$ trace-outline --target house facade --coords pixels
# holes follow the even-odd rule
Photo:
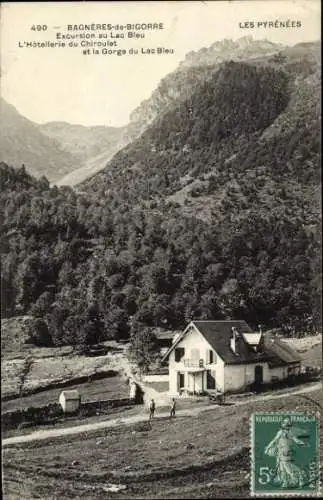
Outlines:
[[[299,373],[301,360],[299,356],[283,342],[258,332],[254,333],[247,323],[243,321],[192,321],[181,334],[175,337],[172,345],[164,355],[163,362],[168,361],[169,371],[169,391],[172,396],[184,394],[198,394],[205,393],[239,391],[254,383],[261,384],[284,379],[290,375]]]

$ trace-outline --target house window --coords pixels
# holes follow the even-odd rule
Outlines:
[[[192,349],[191,350],[191,358],[192,360],[196,360],[196,361],[200,359],[200,350],[195,348],[194,348]]]
[[[183,348],[175,348],[175,360],[176,362],[180,362],[183,357],[185,354],[185,349]]]
[[[211,390],[215,390],[216,387],[215,382],[215,371],[211,370],[207,370],[207,389]]]
[[[212,350],[208,350],[208,359],[207,357],[208,361],[207,360],[208,364],[211,364],[216,363],[216,355],[214,351]]]
[[[178,372],[178,390],[180,391],[184,389],[185,387],[185,374],[183,373]]]

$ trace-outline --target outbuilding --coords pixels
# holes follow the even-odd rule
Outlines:
[[[130,379],[129,382],[129,397],[130,399],[134,399],[136,398],[137,390],[137,385],[133,379]]]
[[[62,391],[59,397],[59,402],[65,414],[66,413],[74,413],[78,411],[80,407],[81,399],[79,392],[76,390],[65,390],[67,391]]]

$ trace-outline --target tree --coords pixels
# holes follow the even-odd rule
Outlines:
[[[146,373],[153,362],[157,359],[159,352],[159,347],[155,336],[150,329],[146,327],[140,323],[136,323],[132,326],[132,330],[130,340],[130,357],[137,365],[143,373]]]
[[[49,332],[48,327],[46,323],[43,319],[39,318],[35,318],[28,324],[28,328],[30,332],[30,342],[39,347],[49,347],[53,346],[52,337]]]
[[[98,308],[96,304],[92,304],[87,310],[84,317],[83,323],[81,328],[84,333],[85,337],[85,344],[90,345],[96,344],[102,341],[104,334],[105,327],[103,319]]]

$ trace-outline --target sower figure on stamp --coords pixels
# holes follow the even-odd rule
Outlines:
[[[304,485],[306,478],[306,472],[294,463],[293,452],[293,446],[295,445],[306,446],[306,443],[298,438],[294,435],[292,426],[288,418],[282,421],[281,428],[273,439],[265,448],[265,455],[276,456],[276,475],[275,482],[280,483],[283,488],[294,487],[301,487]]]
[[[176,405],[176,403],[175,398],[172,398],[172,400],[170,410],[170,418],[175,417]]]
[[[152,420],[154,416],[155,410],[155,403],[154,399],[151,399],[149,407],[149,420]]]

